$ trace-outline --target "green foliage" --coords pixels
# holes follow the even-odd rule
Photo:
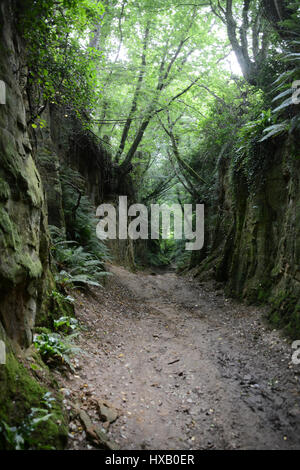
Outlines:
[[[265,180],[266,172],[271,161],[272,151],[272,144],[265,142],[266,138],[262,138],[264,132],[269,128],[269,136],[278,134],[283,131],[278,129],[279,125],[275,125],[276,118],[270,109],[261,111],[259,115],[248,121],[238,129],[236,133],[237,137],[236,141],[233,147],[233,151],[231,161],[231,170],[234,200],[236,201],[241,187],[246,183],[248,191],[262,184]]]
[[[87,46],[88,36],[96,23],[101,21],[104,9],[101,3],[91,0],[44,0],[37,2],[33,0],[26,0],[20,9],[19,20],[20,29],[27,43],[27,63],[30,74],[30,82],[34,87],[39,86],[38,94],[33,89],[32,98],[36,101],[31,103],[35,114],[32,118],[39,118],[40,111],[46,103],[54,103],[67,105],[72,110],[82,117],[86,111],[95,105],[99,88],[96,75],[96,66],[101,57],[98,51]]]
[[[172,256],[171,259],[173,263],[175,263],[177,271],[180,271],[188,266],[190,262],[191,258],[191,252],[185,250],[185,246],[186,240],[177,240],[175,244],[175,247],[172,252]]]
[[[57,270],[56,279],[57,283],[63,288],[75,286],[101,286],[100,280],[104,278],[109,274],[105,270],[104,262],[110,261],[109,252],[105,244],[98,239],[96,233],[96,225],[98,221],[95,217],[95,210],[90,201],[84,194],[83,184],[85,183],[79,173],[69,168],[62,168],[61,178],[63,193],[63,200],[67,239],[62,231],[55,227],[50,227],[53,245],[52,246],[52,252]]]
[[[34,345],[41,355],[41,356],[46,363],[51,366],[67,365],[73,372],[74,369],[70,361],[71,356],[78,352],[79,348],[75,347],[72,343],[74,336],[75,335],[71,335],[64,339],[60,334],[56,333],[43,333],[34,337]]]
[[[274,327],[283,329],[285,333],[293,339],[299,339],[300,331],[300,304],[299,297],[291,291],[280,291],[270,300],[271,308],[268,317],[270,323],[274,325]]]
[[[255,177],[259,174],[263,174],[262,169],[263,171],[265,160],[265,155],[263,151],[262,153],[263,145],[258,143],[260,142],[262,133],[272,120],[271,110],[266,111],[262,111],[259,117],[254,120],[248,122],[237,131],[237,142],[234,155],[232,162],[232,168],[236,177],[241,176],[243,173],[249,187],[255,180]]]
[[[77,287],[90,286],[103,287],[98,281],[99,277],[105,277],[111,274],[110,273],[98,270],[97,272],[91,272],[89,268],[83,270],[88,272],[81,274],[73,274],[65,271],[61,271],[55,278],[57,283],[63,287]],[[76,267],[77,272],[82,270],[80,267]]]
[[[38,431],[40,425],[49,420],[52,416],[51,410],[52,410],[54,398],[50,392],[46,392],[41,401],[41,403],[45,408],[31,408],[30,412],[19,426],[10,426],[4,421],[0,421],[0,433],[2,433],[6,442],[6,450],[26,450],[36,448],[36,439],[33,432]]]
[[[62,167],[60,174],[63,196],[63,206],[66,224],[66,230],[67,240],[73,240],[79,245],[83,246],[87,252],[93,254],[95,258],[103,262],[110,260],[109,251],[103,242],[98,239],[96,233],[96,227],[98,220],[95,216],[95,208],[91,203],[89,199],[85,194],[84,190],[85,186],[85,182],[78,172],[67,167]],[[77,204],[80,196],[80,204]]]
[[[30,436],[30,443],[25,443],[25,446],[34,449],[46,449],[53,448],[62,449],[66,443],[68,431],[65,420],[65,416],[62,410],[62,401],[59,395],[55,396],[55,400],[49,395],[49,391],[36,380],[26,364],[27,368],[14,355],[8,342],[7,349],[6,364],[0,366],[0,421],[5,423],[11,428],[19,428],[27,419],[33,409],[47,409],[51,416],[48,420],[42,422],[38,425]],[[48,368],[44,366],[38,354],[33,352],[32,357],[31,365],[43,370],[43,375],[49,384],[54,384],[53,379],[50,375]],[[5,433],[0,431],[0,449],[11,448],[5,437]],[[35,418],[39,417],[37,412]],[[43,415],[48,414],[43,411]]]
[[[67,296],[55,290],[53,290],[50,295],[56,301],[60,303],[61,302],[67,302],[71,304],[72,304],[76,301],[75,300],[72,296],[68,295]]]
[[[137,261],[146,266],[161,267],[170,265],[171,261],[172,254],[173,252],[174,240],[170,239],[171,240],[149,240],[146,249],[147,250],[143,249],[142,256],[138,257]]]
[[[78,320],[75,318],[70,317],[66,316],[62,316],[58,320],[54,320],[54,329],[57,331],[62,331],[64,334],[68,334],[75,331],[78,327]]]
[[[263,94],[239,80],[234,80],[227,89],[227,93],[222,95],[223,103],[220,96],[215,99],[206,118],[199,120],[199,126],[198,130],[199,136],[197,144],[193,147],[182,152],[182,156],[202,179],[201,181],[193,179],[181,169],[181,173],[193,184],[190,185],[197,195],[192,194],[192,199],[198,197],[197,202],[202,201],[210,205],[218,194],[216,190],[216,184],[225,172],[231,161],[236,170],[257,140],[261,137],[261,133],[269,121],[270,117],[270,111],[260,111],[264,104]],[[185,200],[184,196],[180,197]]]
[[[90,285],[91,286],[101,286],[99,279],[105,277],[110,274],[104,270],[103,259],[99,259],[99,253],[98,256],[79,245],[74,241],[67,241],[63,240],[61,235],[57,228],[52,229],[52,233],[53,247],[52,251],[58,273],[55,275],[56,281],[61,287]]]
[[[238,134],[238,144],[240,146],[237,151],[243,151],[248,149],[252,144],[258,140],[262,133],[271,121],[271,110],[263,111],[258,118],[252,121],[248,121],[244,126],[239,129]]]
[[[299,93],[296,97],[296,92],[299,88],[300,72],[300,44],[299,37],[300,33],[299,20],[299,14],[296,5],[291,3],[291,8],[293,8],[294,12],[289,19],[282,22],[282,26],[289,35],[289,39],[284,42],[283,51],[278,58],[279,63],[284,67],[284,71],[280,74],[274,82],[272,92],[273,98],[272,125],[264,129],[264,135],[260,141],[267,140],[287,132],[292,133],[300,128],[300,116]]]
[[[175,0],[159,0],[139,2],[129,0],[125,2],[113,2],[113,8],[108,8],[103,21],[102,46],[106,65],[98,72],[103,88],[100,105],[95,111],[95,130],[102,138],[108,137],[117,161],[119,156],[121,161],[126,158],[136,137],[142,133],[143,137],[138,146],[139,152],[135,152],[132,161],[137,180],[142,166],[142,173],[152,156],[159,153],[164,132],[158,122],[156,110],[172,109],[180,112],[185,109],[185,104],[180,101],[179,96],[186,98],[197,107],[206,107],[204,100],[208,100],[205,91],[199,92],[199,88],[190,86],[193,81],[198,78],[199,83],[205,84],[210,76],[215,82],[217,77],[211,77],[211,71],[214,67],[216,60],[221,59],[224,54],[224,46],[214,26],[214,17],[206,8],[204,13],[199,5],[181,4],[179,8]],[[124,148],[118,153],[123,136],[125,137]],[[194,126],[193,117],[189,119],[189,125]],[[188,93],[179,94],[188,89]]]

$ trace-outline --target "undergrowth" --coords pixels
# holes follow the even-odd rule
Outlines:
[[[66,167],[61,170],[61,180],[63,195],[64,214],[66,226],[65,231],[53,226],[50,227],[50,231],[52,240],[52,252],[56,269],[56,281],[61,288],[65,289],[66,287],[101,286],[100,280],[104,280],[108,274],[105,270],[105,262],[110,260],[109,252],[105,244],[98,239],[96,233],[97,220],[95,217],[95,210],[89,199],[84,193],[84,181],[78,172],[72,169]]]
[[[4,420],[0,421],[0,433],[2,433],[8,450],[29,450],[36,447],[36,439],[34,436],[34,432],[38,430],[39,426],[49,420],[53,415],[52,413],[53,403],[55,399],[50,392],[46,392],[41,401],[41,408],[33,407],[19,426],[10,426]]]
[[[48,333],[42,333],[34,336],[34,345],[40,354],[42,358],[46,364],[53,367],[58,366],[66,365],[70,370],[75,371],[71,362],[71,357],[80,351],[80,349],[74,345],[73,341],[77,334],[73,334],[66,337],[61,336],[59,333],[54,333],[50,332]]]

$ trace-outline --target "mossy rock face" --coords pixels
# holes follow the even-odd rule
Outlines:
[[[44,128],[36,131],[36,137],[37,147],[36,158],[37,164],[43,183],[46,195],[46,199],[48,215],[48,223],[65,231],[65,220],[63,208],[62,194],[62,190],[60,178],[60,164],[56,147],[51,135],[51,116],[48,106],[43,113],[43,117],[46,121],[48,125]],[[55,121],[55,126],[58,124]]]
[[[35,327],[46,327],[53,331],[53,321],[63,316],[74,316],[74,307],[72,303],[66,300],[65,295],[57,291],[57,287],[55,283],[53,275],[49,268],[44,273],[44,282],[40,285],[39,294],[39,308],[35,320]]]
[[[17,359],[9,342],[5,336],[4,331],[0,326],[0,338],[6,342],[6,365],[0,365],[0,423],[4,421],[10,427],[14,426],[19,427],[28,416],[33,408],[43,408],[43,398],[49,390],[35,378],[25,366]],[[49,420],[39,424],[32,434],[30,447],[34,449],[63,449],[67,442],[68,428],[65,415],[62,408],[62,399],[54,390],[52,395],[56,398],[50,411],[52,415]],[[10,445],[6,441],[3,434],[0,437],[0,449],[10,449]],[[37,369],[40,370],[44,367],[41,361],[37,360]]]
[[[252,149],[252,161],[246,161],[240,172],[232,164],[221,171],[217,169],[216,173],[218,181],[216,194],[211,198],[210,207],[206,211],[205,256],[200,253],[194,255],[198,269],[201,280],[213,274],[216,279],[225,283],[226,294],[251,303],[260,304],[271,304],[270,322],[274,325],[285,330],[291,337],[300,338],[299,302],[295,300],[300,298],[300,183],[299,134],[277,137],[275,145],[272,139],[264,144],[257,155],[257,146]],[[235,162],[235,153],[232,149],[231,162]],[[224,175],[224,171],[229,174],[229,178]]]
[[[9,199],[10,195],[10,189],[8,184],[4,179],[0,177],[0,201],[6,201]]]
[[[53,330],[53,321],[58,319],[63,316],[74,317],[74,308],[73,304],[66,300],[63,295],[54,295],[54,293],[57,293],[56,290],[49,290],[46,297],[42,308],[38,313],[35,323],[36,327],[45,327]]]
[[[36,315],[40,308],[43,301],[43,293],[47,287],[44,273],[48,269],[49,247],[47,231],[47,215],[41,178],[37,169],[26,123],[26,110],[18,75],[14,71],[22,70],[22,54],[23,46],[17,34],[13,23],[15,2],[1,2],[0,17],[0,22],[3,27],[0,31],[0,46],[2,52],[0,56],[0,78],[6,85],[6,104],[0,105],[0,318],[9,337],[21,345],[26,347],[32,342],[32,332]]]
[[[0,106],[0,319],[0,340],[6,343],[6,365],[0,365],[0,422],[4,422],[10,427],[19,427],[28,417],[33,408],[44,408],[43,399],[49,388],[55,398],[50,419],[39,424],[32,437],[30,447],[38,449],[56,448],[60,449],[64,447],[67,437],[66,419],[62,410],[62,399],[57,393],[49,372],[37,357],[31,364],[23,358],[21,347],[27,347],[31,342],[36,316],[42,309],[51,278],[49,267],[49,237],[47,231],[47,216],[42,182],[34,160],[34,153],[30,142],[26,118],[26,111],[17,71],[22,70],[21,56],[23,47],[14,28],[13,22],[15,1],[1,2],[0,19],[1,28],[0,33],[0,78],[6,85],[6,104]],[[0,437],[0,448],[10,448],[2,433]],[[18,344],[20,359],[14,352]]]
[[[300,338],[300,293],[289,292],[283,291],[271,299],[271,309],[268,315],[268,319],[273,326],[277,328],[283,329],[286,334],[290,337],[295,340]]]

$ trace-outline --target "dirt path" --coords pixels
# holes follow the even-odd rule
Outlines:
[[[291,365],[291,346],[274,331],[269,330],[263,323],[261,311],[226,300],[221,290],[213,292],[209,287],[171,273],[151,275],[143,273],[133,274],[123,268],[111,266],[113,274],[106,289],[78,299],[77,315],[85,329],[80,336],[80,346],[84,353],[80,356],[76,374],[63,381],[66,404],[71,410],[75,402],[90,415],[93,422],[99,421],[96,403],[105,399],[118,410],[119,417],[109,428],[105,425],[109,438],[117,442],[121,449],[300,449],[300,366]],[[94,448],[87,440],[78,419],[75,415],[70,425],[70,449]]]

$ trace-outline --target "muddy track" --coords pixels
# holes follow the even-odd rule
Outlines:
[[[71,416],[69,449],[94,449],[74,409],[74,403],[88,413],[93,423],[99,423],[98,403],[104,400],[118,413],[118,419],[110,425],[103,423],[103,427],[110,439],[123,449],[300,449],[300,366],[291,364],[291,346],[278,333],[269,329],[262,320],[262,311],[256,308],[241,305],[225,298],[221,290],[213,291],[209,285],[201,285],[185,277],[179,277],[174,273],[159,273],[155,275],[143,273],[133,274],[121,267],[111,266],[112,275],[105,290],[95,290],[87,296],[77,294],[77,316],[84,327],[78,342],[82,352],[76,364],[77,374],[59,378]]]

